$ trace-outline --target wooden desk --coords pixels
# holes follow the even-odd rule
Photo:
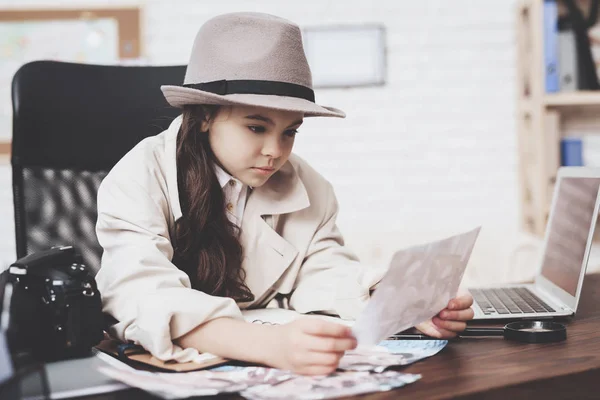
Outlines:
[[[508,399],[512,400],[533,398],[556,399],[600,399],[600,274],[586,276],[579,311],[576,317],[568,323],[566,342],[545,344],[527,344],[512,342],[500,338],[460,339],[452,342],[438,355],[401,369],[405,372],[422,374],[423,378],[417,382],[390,392],[377,393],[361,396],[361,399],[377,400],[402,398],[407,399]],[[85,398],[101,400],[147,399],[152,397],[137,390],[129,390],[112,394]],[[241,399],[241,396],[219,396],[218,399]]]
[[[400,395],[408,399],[514,399],[537,398],[554,399],[600,399],[600,299],[600,275],[588,275],[585,280],[578,313],[574,319],[568,322],[567,340],[559,343],[537,344],[527,344],[508,341],[501,338],[460,339],[452,342],[438,355],[407,367],[402,371],[423,374],[423,379],[394,392],[371,395],[371,399],[392,399]]]

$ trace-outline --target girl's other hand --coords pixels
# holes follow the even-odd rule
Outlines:
[[[436,338],[447,339],[455,337],[466,328],[466,321],[473,319],[474,311],[470,308],[473,303],[473,297],[469,294],[464,294],[449,301],[448,306],[430,320],[416,326],[416,328],[425,334]]]
[[[351,332],[351,328],[337,323],[322,320],[318,318],[304,317],[290,323],[273,327],[274,339],[271,347],[268,351],[270,356],[265,362],[277,368],[293,371],[298,374],[309,375],[326,375],[332,373],[337,369],[339,362],[345,351],[357,348],[357,342]]]

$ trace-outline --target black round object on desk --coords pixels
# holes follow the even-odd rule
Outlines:
[[[485,327],[481,328],[474,327],[465,329],[460,335],[462,337],[474,337],[497,336],[502,336],[506,339],[516,341],[528,343],[542,343],[557,342],[566,340],[566,326],[560,323],[549,321],[519,321],[508,323],[502,328],[489,328]]]
[[[543,343],[563,341],[567,339],[566,326],[560,323],[549,321],[521,321],[508,323],[505,327],[504,337],[507,339],[531,343]]]

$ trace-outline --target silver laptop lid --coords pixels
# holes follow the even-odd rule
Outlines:
[[[600,177],[600,168],[574,167],[561,167],[558,172],[551,209],[546,230],[543,253],[540,270],[535,282],[541,289],[554,295],[574,312],[576,309],[587,264],[593,236],[598,216]]]

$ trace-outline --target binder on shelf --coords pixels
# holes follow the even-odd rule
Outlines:
[[[543,33],[544,55],[545,79],[545,87],[547,93],[559,92],[560,88],[558,65],[558,8],[555,0],[544,0],[543,15]]]
[[[577,57],[574,31],[570,30],[559,31],[558,36],[558,64],[559,86],[559,91],[564,92],[577,90]]]
[[[583,166],[583,147],[581,138],[575,137],[569,137],[561,139],[561,166]]]

